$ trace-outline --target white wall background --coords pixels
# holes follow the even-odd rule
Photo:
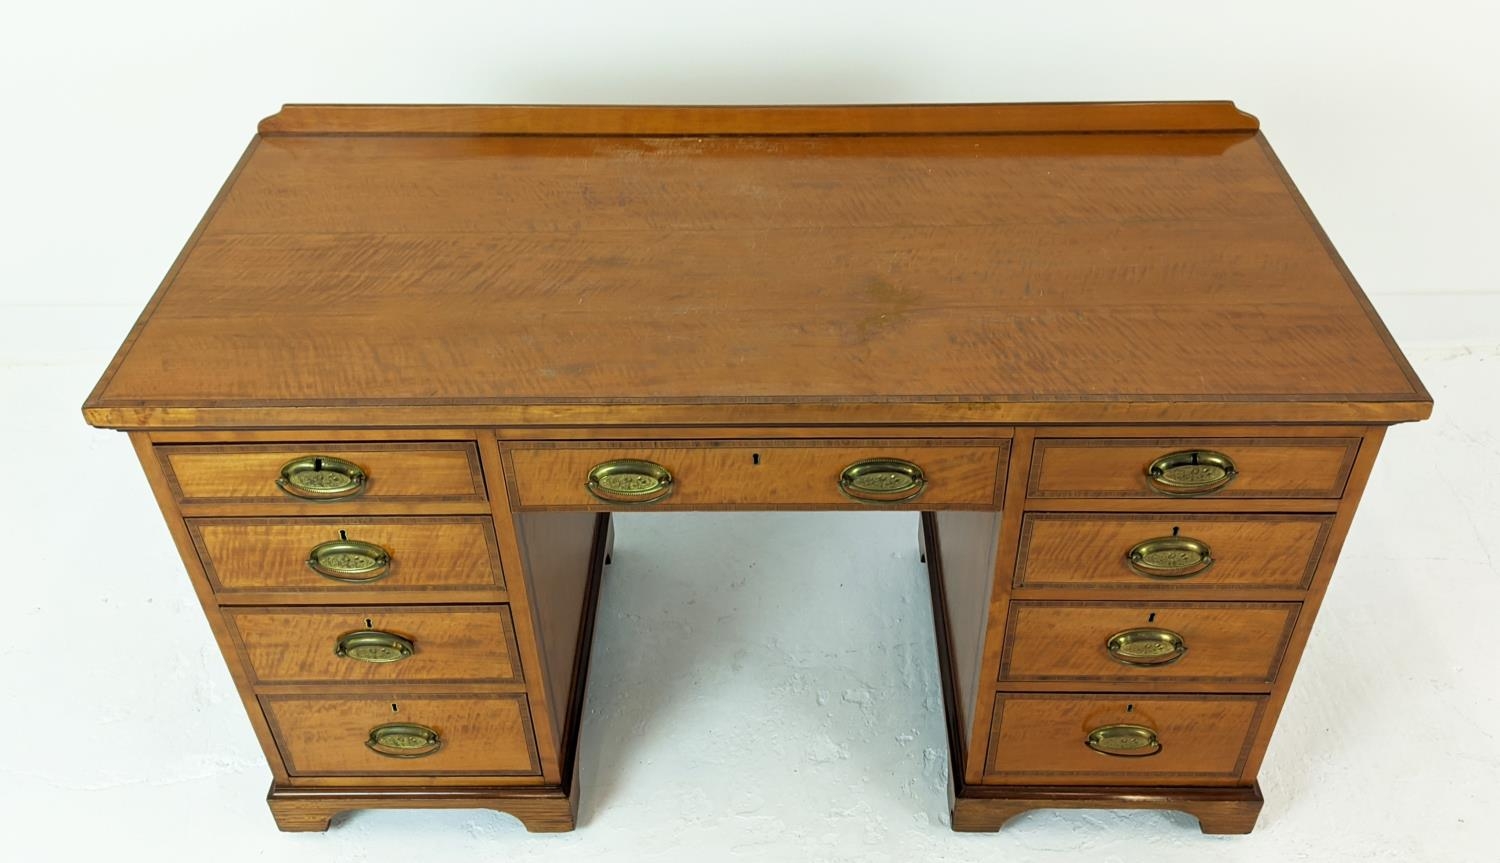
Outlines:
[[[1500,588],[1500,486],[1485,468],[1499,454],[1500,314],[1495,258],[1500,196],[1500,69],[1496,4],[1471,0],[1192,2],[576,2],[10,2],[0,19],[0,450],[9,454],[0,506],[0,633],[0,716],[31,730],[0,747],[0,859],[76,859],[85,852],[135,859],[280,859],[907,859],[1493,859],[1495,671],[1484,663]],[[599,783],[585,803],[587,831],[533,840],[502,817],[459,813],[371,813],[324,837],[276,835],[259,801],[268,774],[123,436],[83,428],[77,408],[262,118],[285,101],[751,103],[1230,99],[1256,115],[1324,225],[1439,400],[1434,422],[1393,431],[1266,766],[1268,805],[1259,833],[1247,839],[1206,840],[1181,816],[1034,815],[1000,836],[956,837],[943,830],[942,779],[924,753],[944,746],[932,706],[912,696],[934,686],[905,529],[877,533],[846,575],[819,548],[827,536],[858,543],[859,523],[769,515],[706,549],[681,538],[705,516],[638,526],[599,635],[616,682],[591,690],[584,766]],[[817,620],[786,614],[798,578],[820,578],[819,602],[876,571],[889,590],[868,649],[847,648]],[[702,652],[700,673],[685,684],[650,664],[652,655]],[[1396,622],[1432,639],[1424,653],[1372,649]],[[739,564],[705,582],[680,581],[726,548]],[[766,739],[750,705],[788,717],[783,739]],[[120,647],[94,652],[78,627],[119,639]],[[748,705],[740,725],[712,726],[736,704]],[[648,564],[656,540],[675,546],[673,556]],[[723,756],[722,734],[744,742]]]
[[[1498,275],[1491,256],[1500,207],[1500,65],[1495,60],[1498,8],[1485,0],[1428,0],[1422,3],[1345,0],[1265,0],[1252,4],[1054,0],[1047,3],[844,0],[569,2],[320,2],[274,0],[238,5],[195,2],[80,3],[6,3],[0,82],[7,134],[0,141],[8,244],[5,302],[119,306],[132,315],[159,279],[262,117],[293,101],[405,102],[794,103],[1232,98],[1257,117],[1342,253],[1377,304],[1405,314],[1414,305],[1401,298],[1496,292]]]

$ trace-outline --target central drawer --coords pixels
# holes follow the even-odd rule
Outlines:
[[[858,508],[865,506],[916,509],[994,509],[1009,450],[1008,440],[845,441],[706,441],[680,445],[657,442],[561,443],[512,444],[505,447],[506,473],[513,478],[512,504],[519,509],[600,509],[634,506],[686,509]]]
[[[225,608],[225,619],[256,684],[402,681],[410,683],[510,683],[523,679],[508,605],[411,607],[377,606],[354,608]]]
[[[1000,681],[1074,681],[1082,683],[1140,683],[1149,681],[1268,685],[1274,680],[1301,607],[1299,603],[1238,603],[1050,602],[1020,601],[1011,603],[1000,670]]]

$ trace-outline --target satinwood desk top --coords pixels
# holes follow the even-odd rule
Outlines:
[[[266,121],[84,409],[94,425],[132,428],[366,425],[1212,422],[1394,422],[1426,418],[1431,402],[1249,116],[1224,103],[753,108],[290,106]]]

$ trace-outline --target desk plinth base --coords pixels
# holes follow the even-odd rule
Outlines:
[[[423,808],[432,809],[493,809],[516,817],[529,832],[568,832],[576,827],[577,793],[559,788],[504,788],[494,787],[414,789],[370,788],[306,788],[272,785],[266,799],[279,829],[288,832],[317,832],[327,830],[335,816],[354,810]]]
[[[1160,809],[1182,811],[1196,817],[1204,834],[1249,834],[1254,827],[1263,804],[1263,798],[1258,784],[1247,787],[1150,789],[1133,790],[1116,787],[1021,786],[966,786],[952,797],[952,829],[961,832],[994,832],[1013,817],[1034,809]]]

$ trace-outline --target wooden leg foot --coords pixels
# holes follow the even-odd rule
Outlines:
[[[1184,807],[1184,811],[1198,818],[1202,833],[1212,835],[1238,835],[1249,834],[1255,826],[1261,809],[1261,801],[1257,800],[1252,802],[1241,802],[1214,804],[1202,804],[1191,807]]]
[[[323,832],[329,829],[333,817],[339,813],[315,804],[304,804],[293,801],[284,801],[268,800],[269,807],[278,829],[284,832]]]
[[[989,832],[998,830],[1013,817],[1033,809],[1163,809],[1181,811],[1197,817],[1204,834],[1247,834],[1253,830],[1263,804],[1258,784],[1246,787],[1207,788],[1135,789],[1102,787],[1008,786],[966,786],[953,798],[952,829],[961,832]]]

